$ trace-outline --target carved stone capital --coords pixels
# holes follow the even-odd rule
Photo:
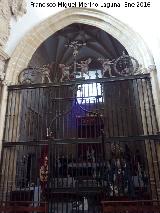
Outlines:
[[[12,84],[12,82],[7,80],[3,80],[2,83],[2,85],[7,86],[13,85]]]

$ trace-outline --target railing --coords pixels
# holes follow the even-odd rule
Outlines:
[[[107,138],[116,137],[131,137],[143,135],[156,135],[159,130],[157,120],[150,79],[148,75],[126,77],[97,79],[89,79],[85,81],[55,84],[17,85],[8,87],[8,102],[6,112],[6,116],[3,142],[24,142],[45,140],[49,138],[60,139],[76,138],[95,139],[100,138],[102,128]]]

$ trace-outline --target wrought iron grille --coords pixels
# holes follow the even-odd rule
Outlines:
[[[160,173],[159,164],[160,158],[159,154],[160,144],[159,130],[156,118],[156,114],[149,75],[138,75],[134,76],[129,76],[109,78],[83,80],[64,82],[57,84],[18,85],[9,87],[8,99],[3,144],[0,183],[0,196],[2,202],[22,202],[22,206],[34,206],[44,202],[48,203],[47,211],[57,213],[69,213],[88,212],[88,213],[109,211],[102,208],[102,201],[129,200],[159,200],[160,178]]]
[[[120,200],[159,200],[159,195],[160,180],[159,159],[158,152],[160,140],[155,138],[150,139],[130,138],[119,139],[110,141],[105,138],[104,143],[100,142],[65,141],[53,141],[37,143],[7,143],[3,146],[1,172],[1,188],[0,192],[1,202],[11,203],[22,202],[20,205],[36,206],[37,203],[48,202],[48,212],[66,213],[75,212],[101,212],[101,202],[109,200],[111,201]],[[46,170],[42,170],[45,166],[46,161]],[[48,159],[45,161],[46,155]]]
[[[21,86],[9,87],[8,104],[6,116],[6,122],[4,136],[4,142],[21,142],[47,140],[48,136],[57,139],[80,138],[98,138],[101,134],[102,129],[107,137],[127,136],[150,135],[157,134],[159,130],[157,122],[155,109],[151,87],[150,79],[148,75],[144,75],[142,76],[136,76],[128,78],[100,79],[83,81],[58,84]]]

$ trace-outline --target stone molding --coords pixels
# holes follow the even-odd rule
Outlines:
[[[5,45],[9,37],[10,33],[10,25],[11,17],[15,17],[16,20],[18,17],[19,16],[23,16],[26,12],[26,0],[0,0],[0,46],[3,48]]]
[[[1,47],[0,50],[0,60],[1,60],[5,61],[9,59],[9,58],[8,54],[5,53]]]
[[[9,57],[0,47],[0,80],[3,84],[3,82],[5,78],[5,65],[9,58]]]

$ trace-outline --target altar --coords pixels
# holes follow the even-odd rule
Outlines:
[[[93,114],[85,116],[77,116],[76,119],[77,128],[78,134],[78,138],[97,138],[101,136],[101,130],[104,129],[103,118],[102,116],[95,113],[95,115]]]

